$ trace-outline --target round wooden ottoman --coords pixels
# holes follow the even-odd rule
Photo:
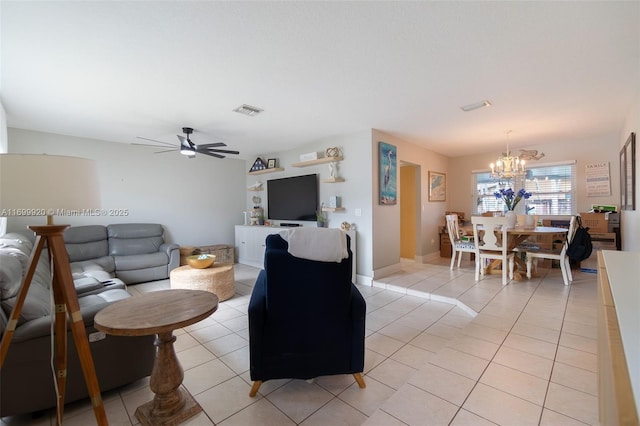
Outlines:
[[[215,264],[208,268],[202,269],[193,268],[187,265],[173,269],[170,273],[170,282],[171,288],[184,289],[205,290],[215,294],[221,302],[232,297],[235,293],[235,283],[233,265],[225,264]]]

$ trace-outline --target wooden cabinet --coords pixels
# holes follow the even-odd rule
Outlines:
[[[639,425],[640,391],[640,300],[636,277],[640,274],[640,253],[610,250],[597,252],[598,278],[598,297],[597,312],[598,338],[597,342],[599,390],[598,395],[600,425]]]
[[[452,254],[452,248],[450,239],[448,233],[441,233],[440,236],[440,257],[449,258],[451,258]]]

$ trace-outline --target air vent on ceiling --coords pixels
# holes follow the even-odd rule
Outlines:
[[[262,112],[264,110],[259,108],[244,104],[233,110],[235,112],[250,116],[254,116]]]
[[[464,111],[467,112],[482,108],[492,106],[491,102],[487,100],[483,100],[483,101],[463,106],[460,108]]]

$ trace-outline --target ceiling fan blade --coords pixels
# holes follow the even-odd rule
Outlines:
[[[198,152],[209,153],[215,152],[219,153],[234,154],[239,154],[239,151],[231,150],[215,149],[211,148],[204,150],[202,150],[202,152],[200,147],[198,147]]]
[[[141,137],[136,137],[136,138],[149,141],[158,143],[169,146],[175,146],[175,144],[173,144],[165,142],[152,139]]]
[[[226,146],[226,144],[222,142],[217,142],[219,143],[201,144],[199,144],[198,147],[201,148],[206,148],[219,147]]]
[[[161,153],[171,152],[175,152],[179,150],[175,149],[169,149],[171,150],[166,150],[154,152],[154,154]]]
[[[203,154],[219,158],[225,158],[225,156],[219,154],[213,153],[209,151],[197,151]]]
[[[141,143],[137,143],[133,142],[135,143],[131,143],[131,145],[142,146],[160,148],[166,148],[170,146],[175,148],[176,150],[178,147],[177,145],[173,145],[167,144],[167,146],[161,145],[145,144]]]

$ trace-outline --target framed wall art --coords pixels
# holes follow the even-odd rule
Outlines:
[[[446,174],[437,172],[429,171],[428,174],[429,189],[428,200],[431,201],[446,201]]]
[[[379,142],[379,204],[384,205],[395,205],[397,201],[397,148],[393,145],[388,144],[384,142]]]
[[[625,144],[620,153],[620,185],[621,209],[626,210],[635,210],[636,206],[636,189],[635,191],[636,181],[635,177],[636,173],[636,164],[635,133],[632,132],[625,143]]]

